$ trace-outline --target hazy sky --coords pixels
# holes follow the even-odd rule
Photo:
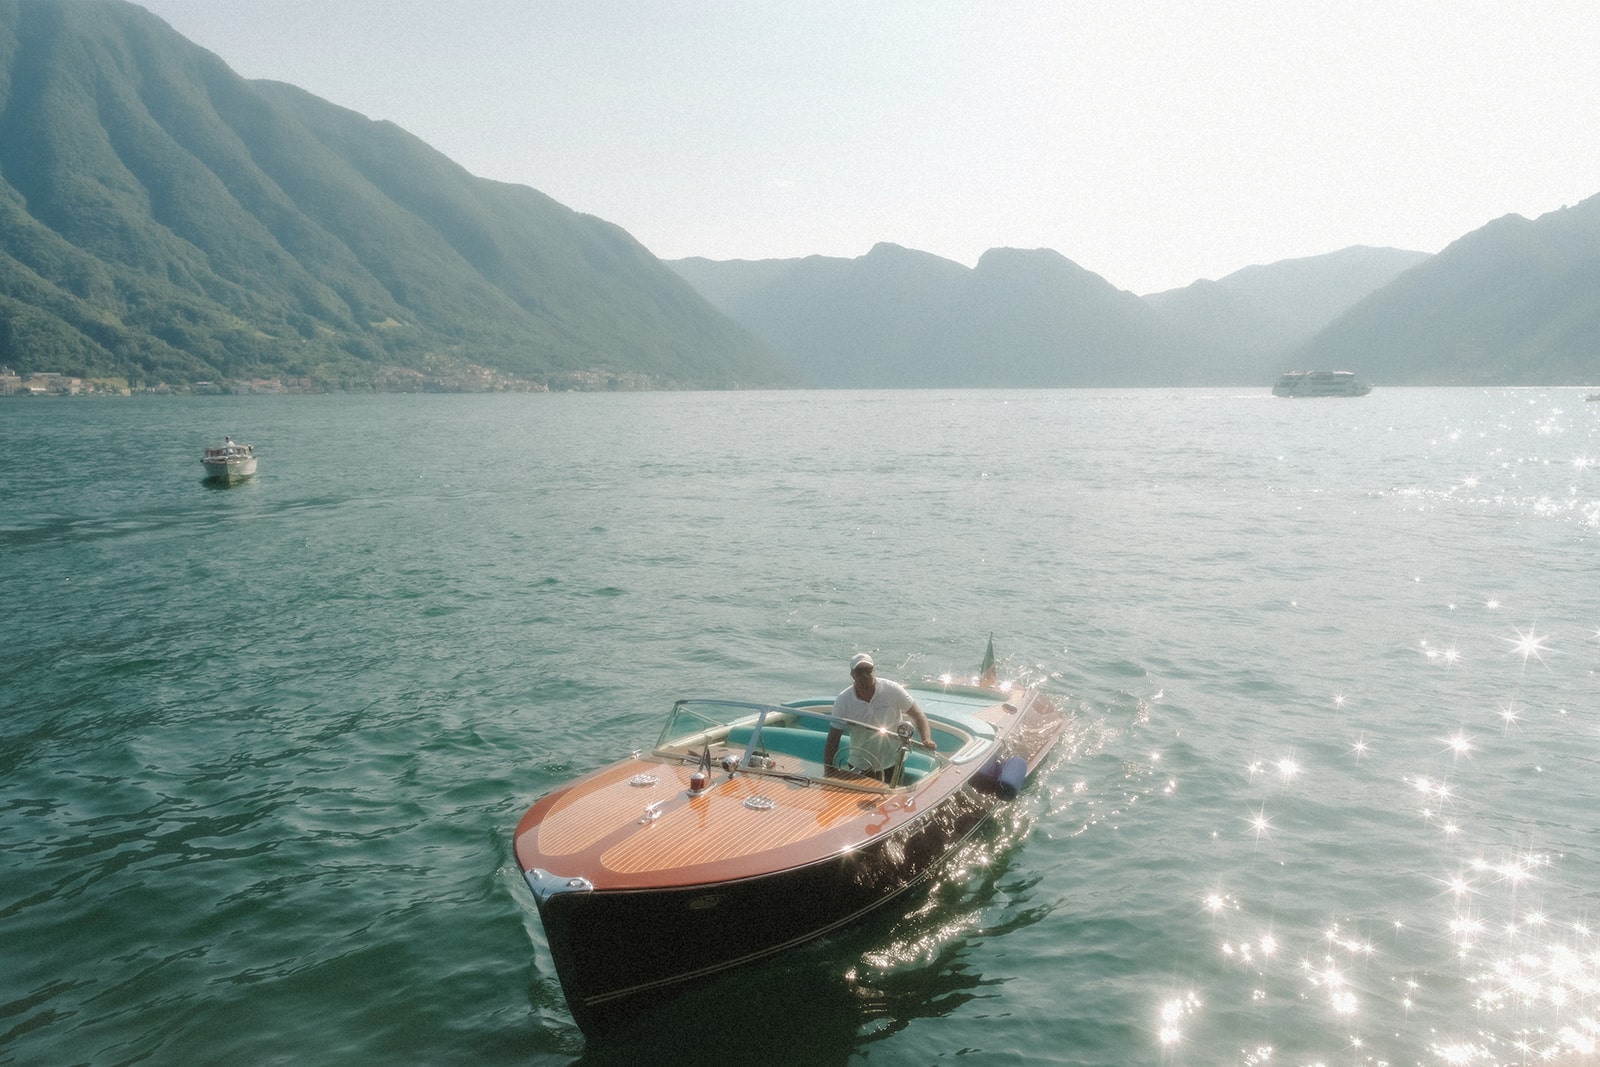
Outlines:
[[[661,258],[856,257],[884,240],[971,264],[989,247],[1052,248],[1121,287],[1146,294],[1248,266],[1370,243],[1433,252],[1501,214],[1535,216],[1600,192],[1600,4],[1597,0],[1188,2],[760,0],[147,0],[144,5],[246,77],[284,80],[373,118],[392,120],[478,175],[532,186],[573,208],[620,224]]]

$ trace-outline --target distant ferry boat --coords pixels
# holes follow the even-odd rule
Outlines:
[[[1296,371],[1284,373],[1272,389],[1273,395],[1283,397],[1354,397],[1367,395],[1371,390],[1371,386],[1357,380],[1352,371]]]

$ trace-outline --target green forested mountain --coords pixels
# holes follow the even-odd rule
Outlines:
[[[1507,385],[1585,385],[1600,382],[1600,195],[1531,220],[1508,214],[1457,240],[1437,255],[1355,305],[1314,338],[1297,354],[1300,365],[1359,367],[1371,381],[1390,384]]]
[[[719,313],[626,233],[603,220],[573,212],[531,189],[477,178],[391,123],[372,121],[284,84],[242,80],[214,55],[188,42],[158,18],[123,0],[0,0],[0,362],[23,374],[42,370],[155,383],[293,375],[361,385],[403,369],[452,379],[476,365],[525,382],[561,387],[607,380],[659,387],[787,384],[792,375],[770,351]]]

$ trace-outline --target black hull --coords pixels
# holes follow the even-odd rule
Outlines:
[[[615,1029],[641,1012],[683,991],[692,982],[769,957],[843,928],[930,878],[954,849],[986,821],[1001,801],[969,786],[951,795],[934,810],[869,846],[807,865],[754,878],[659,890],[559,892],[539,900],[540,915],[570,1010],[580,1028],[592,1037]]]

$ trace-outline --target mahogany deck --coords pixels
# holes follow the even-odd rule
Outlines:
[[[531,810],[518,831],[518,856],[524,867],[539,866],[559,874],[582,872],[599,888],[627,888],[743,877],[819,859],[847,850],[913,817],[919,804],[931,804],[965,780],[959,775],[936,774],[913,794],[821,788],[764,775],[717,773],[703,794],[690,795],[687,788],[694,766],[645,757],[609,767]],[[774,801],[770,809],[751,809],[744,801],[757,796]],[[641,787],[629,783],[641,773],[656,777],[656,784]]]
[[[581,873],[598,888],[640,888],[744,877],[811,862],[857,847],[933,806],[968,779],[973,767],[946,767],[908,792],[869,792],[794,782],[774,775],[716,772],[703,794],[688,793],[695,764],[649,755],[625,760],[596,772],[538,803],[525,816],[517,834],[517,853],[524,868],[537,866],[561,875]],[[1002,735],[1030,733],[1029,724],[1049,736],[1058,728],[1058,719],[1028,714],[1041,710],[1028,693],[1016,705],[998,702],[973,712]],[[766,810],[748,808],[744,801],[759,796],[774,801]],[[780,756],[777,770],[801,771],[802,764]],[[1030,767],[1041,753],[1030,753]]]

